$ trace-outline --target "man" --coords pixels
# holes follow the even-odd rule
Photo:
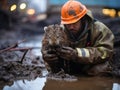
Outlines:
[[[56,60],[56,58],[61,58],[61,59],[66,61],[66,65],[67,67],[63,68],[67,73],[73,73],[71,74],[82,73],[86,73],[90,75],[98,75],[103,72],[107,72],[112,70],[111,69],[109,62],[112,58],[113,52],[113,44],[114,36],[110,29],[102,23],[101,22],[94,19],[90,11],[88,11],[86,7],[84,5],[77,1],[73,0],[69,0],[62,6],[61,11],[61,24],[62,24],[67,35],[69,40],[74,44],[73,47],[63,47],[57,51],[59,53],[59,57],[56,56],[58,55],[52,54],[53,55],[47,54],[46,56],[43,52],[43,58],[46,62],[50,62],[51,60],[51,65],[53,64],[54,67],[55,63],[52,63],[53,60]],[[55,68],[53,67],[50,68],[54,71]],[[69,69],[67,68],[68,66],[70,70],[66,70],[65,68]],[[60,68],[58,64],[57,66]]]

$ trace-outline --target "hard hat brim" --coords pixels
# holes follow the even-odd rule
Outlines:
[[[70,24],[75,23],[80,20],[84,15],[85,17],[86,12],[87,14],[87,10],[86,8],[83,12],[76,16],[74,16],[71,18],[66,19],[65,17],[65,19],[61,17],[61,24]]]

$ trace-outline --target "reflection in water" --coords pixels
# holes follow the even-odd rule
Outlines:
[[[41,43],[42,35],[38,35],[40,36],[37,36],[33,38],[31,39],[33,40],[29,40],[26,42],[19,44],[19,47],[25,47],[23,48],[28,47],[36,47],[40,48],[40,49],[33,49],[32,51],[34,55],[38,56],[42,56],[41,53],[41,46],[42,46]]]
[[[113,86],[112,90],[120,90],[120,84],[116,83],[114,83]]]
[[[102,77],[80,77],[78,81],[73,82],[69,82],[62,80],[64,81],[49,80],[48,79],[45,85],[43,90],[116,90],[120,90],[120,86],[119,89],[118,88],[118,84],[117,87],[114,85],[113,84],[114,82],[118,82],[120,81],[112,78],[110,78],[104,77],[106,78]]]
[[[29,81],[27,80],[21,80],[15,81],[13,85],[11,86],[7,86],[7,85],[2,89],[5,90],[43,90],[44,85],[45,85],[46,80],[45,76],[44,78],[37,78],[34,80]]]

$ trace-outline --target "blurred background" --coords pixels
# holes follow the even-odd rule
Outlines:
[[[27,29],[34,30],[38,32],[43,32],[42,28],[47,25],[50,24],[60,23],[60,9],[63,4],[69,0],[0,0],[0,29],[9,29],[15,26],[16,25],[20,25],[18,26],[24,28],[22,29]],[[87,8],[94,12],[93,13],[94,17],[100,20],[108,19],[119,18],[120,16],[120,0],[77,0],[80,1],[87,6]]]
[[[60,10],[62,6],[67,0],[0,0],[0,47],[2,43],[3,44],[2,46],[6,45],[5,42],[14,42],[20,40],[26,39],[32,41],[40,42],[41,45],[41,42],[42,36],[44,32],[43,27],[52,24],[60,24]],[[79,1],[84,4],[85,4],[88,9],[92,11],[94,17],[99,20],[101,21],[109,27],[115,35],[116,36],[115,43],[116,41],[118,46],[119,45],[120,37],[119,39],[120,29],[120,0],[77,0]],[[38,37],[34,39],[37,35]],[[32,44],[35,45],[35,43]],[[38,43],[37,45],[39,45]]]

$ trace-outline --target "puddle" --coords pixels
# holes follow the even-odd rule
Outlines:
[[[116,83],[113,83],[113,87],[112,90],[120,90],[120,84]]]
[[[14,81],[13,85],[11,86],[6,85],[3,89],[4,90],[43,90],[44,84],[45,86],[46,78],[37,78],[34,80],[29,81],[27,80],[22,80]]]
[[[99,77],[83,77],[78,79],[80,80],[71,82],[67,81],[55,80],[48,79],[45,77],[41,78],[37,78],[34,80],[29,81],[27,80],[22,80],[14,81],[13,85],[11,86],[6,85],[3,89],[4,90],[120,90],[120,84],[118,84],[120,81],[116,79],[111,78]]]
[[[51,80],[47,80],[47,83],[45,85],[43,90],[120,90],[120,85],[118,84],[119,82],[119,80],[111,78],[97,77],[81,77],[83,78],[79,78],[79,80],[74,82],[59,81]]]
[[[3,86],[2,90],[120,90],[120,80],[118,78],[108,77],[79,77],[77,81],[73,81],[57,80],[47,79],[46,74],[48,73],[47,71],[43,71],[42,73],[43,77],[38,77],[34,80],[25,80],[27,79],[22,80],[18,80],[14,81],[12,85],[9,85],[7,84]],[[22,44],[20,44],[20,47],[39,47],[41,48],[41,41],[42,35],[38,36],[36,36],[32,41],[26,42]],[[33,51],[32,49],[32,53],[34,53],[36,55],[41,57],[42,56],[40,50],[40,49],[34,49]]]
[[[41,51],[41,43],[42,35],[38,35],[40,36],[35,36],[35,37],[31,39],[33,40],[29,40],[26,42],[19,44],[19,47],[34,47],[34,50],[33,48],[32,53],[34,53],[34,55],[38,56],[42,56],[41,53],[40,49]]]

